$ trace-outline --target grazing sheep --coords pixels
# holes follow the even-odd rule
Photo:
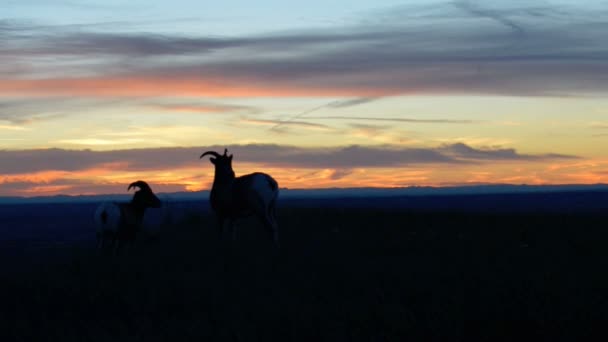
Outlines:
[[[129,184],[128,190],[135,187],[139,189],[134,195],[130,203],[106,202],[100,204],[95,213],[94,219],[97,226],[97,237],[98,249],[102,249],[107,239],[113,245],[115,253],[121,245],[134,242],[136,236],[142,225],[144,213],[147,208],[160,208],[161,202],[153,192],[150,187],[146,182],[140,180]]]
[[[212,209],[218,219],[220,236],[222,233],[224,220],[229,219],[233,230],[233,238],[236,239],[236,231],[233,225],[235,219],[255,215],[272,234],[275,244],[279,248],[278,226],[276,220],[276,202],[279,190],[277,182],[267,174],[258,172],[236,177],[232,167],[232,154],[228,156],[226,148],[223,155],[213,151],[208,151],[199,156],[202,158],[207,155],[211,155],[210,161],[215,165],[215,172],[213,184],[210,195],[210,201]]]

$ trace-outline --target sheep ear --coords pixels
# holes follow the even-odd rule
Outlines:
[[[233,155],[232,154],[228,156],[229,160],[232,161]]]
[[[210,160],[215,166],[216,163],[216,158],[212,157],[211,156]]]

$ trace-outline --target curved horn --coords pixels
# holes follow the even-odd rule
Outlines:
[[[199,160],[201,158],[202,158],[207,155],[211,155],[217,158],[221,157],[220,156],[217,152],[213,151],[208,151],[204,153],[200,156]]]
[[[141,189],[145,189],[150,190],[150,189],[149,185],[146,182],[139,180],[135,182],[134,182],[129,185],[127,190],[129,190],[134,187],[138,187]]]

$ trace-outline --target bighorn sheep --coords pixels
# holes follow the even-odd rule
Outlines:
[[[218,219],[220,236],[223,230],[224,220],[229,219],[233,230],[233,239],[236,239],[236,231],[233,224],[235,219],[255,215],[272,234],[275,244],[279,246],[278,226],[276,220],[276,202],[279,190],[277,182],[267,174],[258,172],[236,177],[232,167],[233,154],[227,155],[227,148],[222,156],[215,151],[208,151],[202,154],[200,158],[211,154],[210,161],[215,165],[215,174],[210,196],[211,207]]]
[[[115,253],[121,244],[133,243],[137,234],[141,227],[143,220],[144,213],[147,208],[160,208],[161,202],[153,192],[148,184],[143,181],[139,180],[130,184],[127,190],[135,187],[140,189],[135,192],[130,203],[105,202],[99,205],[95,213],[94,219],[97,226],[97,238],[98,250],[104,247],[105,240],[109,240],[113,246]]]

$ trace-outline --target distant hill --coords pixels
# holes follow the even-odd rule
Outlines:
[[[608,191],[608,184],[580,185],[517,185],[500,184],[494,185],[457,186],[449,187],[420,187],[390,188],[338,188],[316,189],[281,189],[280,198],[360,198],[414,196],[433,196],[498,194],[537,193],[572,192]],[[103,195],[90,195],[70,196],[66,195],[31,197],[0,197],[0,204],[19,203],[56,203],[79,202],[98,202],[112,200],[129,200],[132,194],[105,194]],[[177,201],[208,200],[209,191],[160,193],[159,197],[163,200]]]

